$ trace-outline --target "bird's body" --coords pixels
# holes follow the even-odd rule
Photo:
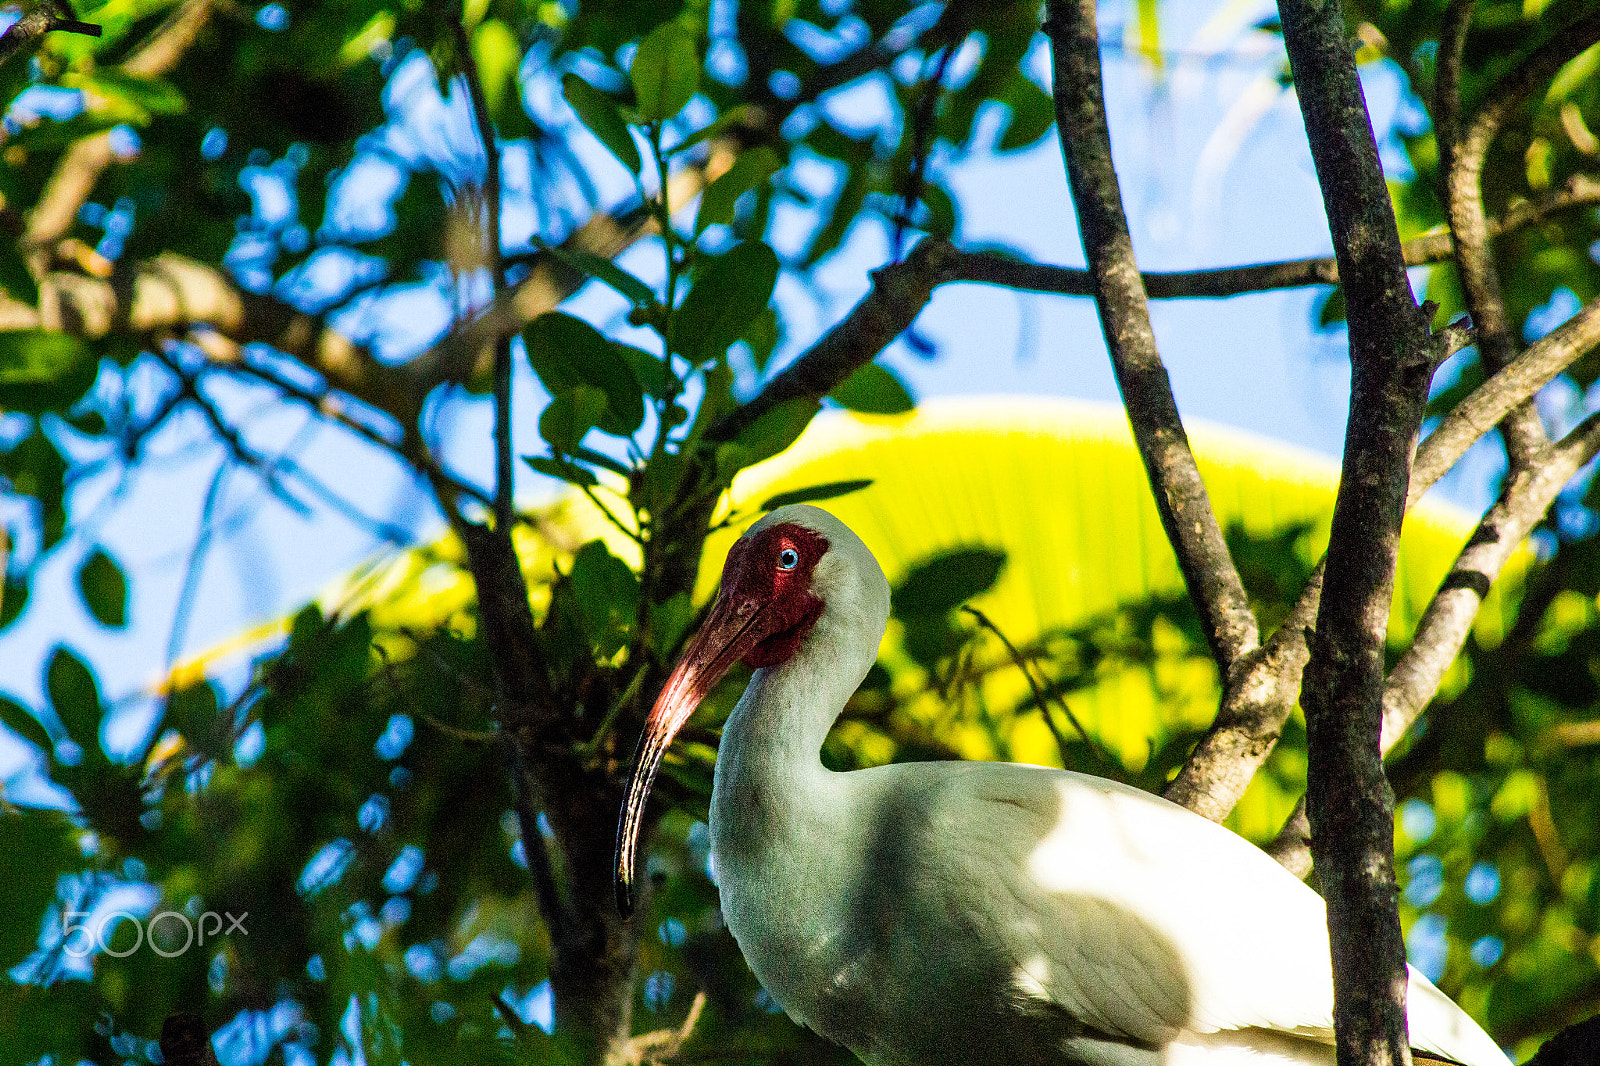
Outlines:
[[[1333,1066],[1332,987],[1325,914],[1320,897],[1248,842],[1195,814],[1129,786],[1055,769],[998,763],[909,763],[836,774],[822,766],[819,753],[828,730],[874,660],[889,611],[888,585],[870,552],[845,526],[817,508],[798,506],[776,511],[747,534],[737,569],[732,554],[723,586],[761,584],[750,565],[786,545],[804,563],[808,600],[784,579],[730,607],[721,627],[737,639],[696,638],[683,660],[714,659],[725,670],[729,648],[759,667],[724,729],[711,808],[712,855],[726,920],[756,976],[791,1016],[875,1064],[1078,1064],[1092,1066]],[[1465,1066],[1506,1066],[1507,1058],[1460,1009],[1412,970],[1408,1000],[1413,1046]],[[698,701],[692,676],[675,696],[671,681],[657,708]],[[789,602],[776,622],[759,623],[763,598]]]

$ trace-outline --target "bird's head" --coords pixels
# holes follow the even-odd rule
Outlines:
[[[633,874],[642,820],[651,785],[667,747],[694,710],[737,661],[755,668],[775,668],[797,657],[825,616],[862,616],[876,626],[868,651],[874,655],[888,612],[888,585],[870,551],[843,523],[818,507],[799,504],[777,509],[752,526],[728,552],[717,599],[702,628],[690,639],[647,719],[636,757],[619,823],[614,872],[619,910],[625,915],[631,910]]]

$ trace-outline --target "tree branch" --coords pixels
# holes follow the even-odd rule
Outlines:
[[[1113,165],[1104,102],[1093,0],[1047,0],[1045,30],[1051,41],[1057,126],[1106,343],[1131,426],[1167,536],[1174,549],[1214,657],[1224,675],[1260,642],[1257,625],[1192,454],[1151,327],[1144,288],[1137,267]]]
[[[1479,350],[1486,365],[1494,372],[1509,364],[1516,354],[1516,341],[1503,298],[1489,237],[1480,179],[1489,148],[1509,115],[1523,103],[1535,88],[1600,39],[1600,8],[1594,8],[1552,37],[1495,86],[1488,104],[1480,111],[1460,141],[1442,150],[1442,158],[1451,159],[1446,188],[1450,226],[1456,242],[1455,256],[1462,287],[1478,333]],[[1523,468],[1535,462],[1549,442],[1535,406],[1528,401],[1513,410],[1505,420],[1503,429],[1512,468]],[[1471,0],[1459,0],[1448,28],[1464,40]],[[1453,63],[1446,63],[1443,90],[1454,97],[1458,73]],[[1461,40],[1450,42],[1453,53],[1460,53]]]
[[[1487,593],[1516,547],[1523,542],[1551,506],[1559,492],[1600,449],[1600,414],[1592,414],[1552,449],[1550,456],[1532,470],[1512,472],[1498,501],[1484,516],[1421,618],[1411,646],[1395,665],[1385,684],[1382,747],[1385,753],[1399,740],[1434,694],[1445,671],[1458,654]]]
[[[1458,655],[1484,598],[1512,553],[1544,515],[1559,492],[1600,449],[1600,415],[1592,415],[1553,448],[1535,469],[1513,472],[1499,500],[1475,530],[1419,622],[1412,644],[1393,669],[1384,686],[1380,750],[1386,756],[1410,728],[1432,697],[1445,671]],[[1292,872],[1303,878],[1311,870],[1310,829],[1303,797],[1266,851]]]
[[[51,10],[52,4],[46,3],[25,14],[0,35],[0,65],[4,64],[25,46],[51,32],[64,32],[99,37],[102,31],[100,26],[82,22],[71,16],[70,11],[60,12]]]
[[[1294,704],[1308,652],[1307,634],[1319,609],[1324,567],[1319,563],[1285,621],[1256,654],[1245,657],[1236,673],[1226,679],[1218,715],[1165,794],[1206,817],[1219,821],[1232,809],[1271,750]],[[1513,364],[1491,377],[1449,413],[1419,447],[1413,462],[1406,504],[1408,512],[1498,419],[1600,343],[1600,303],[1598,299],[1524,352]],[[1269,852],[1302,877],[1310,870],[1303,816],[1300,830],[1287,826]],[[1468,342],[1469,337],[1448,332],[1447,355]]]
[[[1254,292],[1339,283],[1338,261],[1332,256],[1288,261],[1177,272],[1147,272],[1140,274],[1150,299],[1224,298]],[[1093,295],[1093,280],[1087,270],[1033,263],[990,251],[957,251],[952,261],[950,281],[984,283],[1022,290],[1080,296]],[[1489,221],[1490,237],[1520,230],[1566,210],[1600,205],[1600,181],[1578,174],[1560,191],[1535,203],[1518,202],[1504,217]],[[1447,231],[1416,237],[1401,246],[1407,267],[1424,266],[1452,259],[1455,244]]]
[[[458,61],[461,65],[471,101],[476,129],[486,157],[485,174],[481,192],[484,216],[482,223],[482,249],[493,285],[492,291],[496,297],[507,287],[501,247],[501,185],[498,147],[479,73],[459,11],[452,27]],[[508,537],[513,518],[513,464],[511,430],[511,355],[509,335],[500,330],[493,338],[493,367],[495,482],[494,505],[495,526]]]
[[[1528,400],[1557,375],[1600,343],[1600,298],[1596,298],[1551,333],[1537,341],[1512,362],[1489,378],[1449,413],[1421,444],[1414,459],[1407,506],[1421,497],[1478,439],[1491,430],[1507,413]]]
[[[907,329],[930,299],[934,288],[948,278],[948,267],[955,250],[940,238],[928,238],[919,243],[903,262],[888,265],[871,273],[872,288],[846,317],[772,379],[751,400],[739,406],[712,426],[707,438],[714,443],[731,440],[762,415],[788,399],[822,397],[873,358]]]
[[[1430,335],[1427,313],[1417,307],[1407,277],[1392,207],[1338,0],[1279,0],[1287,51],[1338,258],[1349,310],[1352,386],[1343,465],[1335,506],[1325,575],[1303,688],[1310,764],[1307,804],[1313,830],[1312,851],[1327,905],[1333,966],[1336,1045],[1340,1066],[1373,1066],[1409,1063],[1405,997],[1405,957],[1393,864],[1393,800],[1379,752],[1384,646],[1412,450],[1425,411],[1429,382],[1445,346]]]

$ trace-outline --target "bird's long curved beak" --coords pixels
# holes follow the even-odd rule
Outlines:
[[[726,673],[765,635],[761,622],[763,602],[751,597],[732,594],[725,588],[704,625],[692,638],[664,686],[648,718],[635,757],[618,829],[614,873],[618,910],[625,918],[631,913],[635,865],[642,822],[648,796],[666,749],[688,718]]]

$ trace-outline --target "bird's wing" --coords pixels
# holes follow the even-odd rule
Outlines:
[[[943,851],[933,863],[951,872],[929,880],[939,891],[961,894],[960,905],[979,909],[1013,961],[1017,989],[1052,999],[1089,1027],[1148,1044],[1158,1044],[1180,1030],[1201,1033],[1250,1028],[1269,1029],[1320,1042],[1333,1041],[1331,968],[1323,899],[1250,842],[1191,812],[1130,786],[1064,771],[1006,764],[969,763],[953,774],[945,763],[927,797],[928,835],[923,846]],[[1410,983],[1412,1043],[1472,1066],[1500,1066],[1508,1060],[1454,1003],[1413,970]]]
[[[1243,839],[1175,806],[1132,788],[1076,774],[1008,764],[945,764],[934,770],[898,765],[895,795],[919,797],[923,828],[905,856],[919,871],[911,888],[921,896],[906,912],[937,915],[942,907],[971,914],[975,930],[1012,968],[1004,977],[1018,996],[1057,1003],[1089,1029],[1148,1045],[1162,1044],[1179,1032],[1260,1027],[1331,1040],[1331,979],[1320,898]]]

